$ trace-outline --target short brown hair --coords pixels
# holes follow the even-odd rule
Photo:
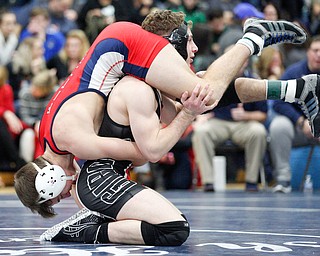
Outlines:
[[[41,204],[38,203],[39,199],[39,194],[35,187],[35,179],[38,172],[33,165],[31,161],[25,165],[15,173],[14,178],[14,185],[16,193],[23,205],[27,207],[34,213],[39,213],[43,218],[48,218],[52,217],[56,215],[51,205],[50,201],[47,201]],[[45,160],[41,156],[36,159],[33,162],[41,168],[43,168],[47,165]]]
[[[32,18],[38,16],[42,16],[47,20],[51,19],[50,18],[49,13],[47,9],[38,7],[34,7],[30,12],[29,17]]]
[[[170,10],[157,10],[148,14],[142,23],[142,28],[152,33],[162,36],[172,32],[173,30],[177,28],[184,22],[185,18],[185,14],[182,12],[174,12]]]

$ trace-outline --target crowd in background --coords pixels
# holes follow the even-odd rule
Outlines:
[[[312,73],[320,73],[320,0],[257,1],[205,0],[43,0],[24,0],[8,1],[0,0],[0,170],[14,172],[27,162],[31,161],[42,153],[37,137],[38,128],[44,108],[55,91],[77,65],[99,33],[109,24],[119,21],[127,21],[140,24],[151,11],[158,9],[168,9],[185,12],[187,19],[193,22],[192,32],[199,49],[191,68],[196,72],[204,70],[242,36],[243,23],[248,17],[264,18],[270,20],[284,19],[296,22],[308,32],[308,41],[302,45],[284,45],[264,49],[260,57],[252,57],[238,75],[266,79],[291,79]],[[259,167],[267,158],[272,170],[270,181],[275,185],[273,191],[287,193],[291,191],[290,183],[291,177],[289,160],[291,148],[295,145],[307,145],[315,143],[306,119],[298,107],[282,102],[265,101],[255,105],[238,104],[221,110],[215,110],[204,117],[200,117],[185,134],[174,148],[156,165],[146,165],[144,172],[137,175],[137,180],[159,189],[188,189],[192,187],[196,175],[197,185],[203,185],[203,191],[214,191],[212,158],[221,144],[231,142],[244,149],[245,154],[242,166],[246,171],[244,179],[246,191],[258,191]],[[221,130],[230,132],[222,134]]]

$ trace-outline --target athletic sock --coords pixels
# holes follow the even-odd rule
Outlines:
[[[273,80],[266,80],[266,99],[276,100],[279,99],[284,99],[287,91],[287,81]]]
[[[259,36],[253,33],[247,32],[249,33],[245,33],[241,39],[237,41],[237,44],[241,44],[246,46],[250,51],[251,55],[253,55],[257,54],[258,56],[261,54],[261,50],[263,49],[264,40]]]
[[[291,103],[296,102],[296,99],[299,99],[303,90],[305,81],[302,79],[293,79],[291,80],[284,81],[276,80],[267,80],[267,84],[266,82],[267,88],[267,96],[266,94],[267,99],[281,99],[287,102]]]

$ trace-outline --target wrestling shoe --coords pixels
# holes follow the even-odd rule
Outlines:
[[[294,23],[282,20],[276,21],[271,21],[253,18],[250,18],[245,21],[243,29],[244,34],[244,38],[251,40],[253,42],[254,50],[252,54],[260,55],[263,48],[267,47],[274,44],[287,43],[297,44],[301,44],[305,42],[307,37],[306,32],[300,27]]]
[[[43,233],[40,237],[40,241],[47,241],[70,242],[95,243],[97,242],[98,233],[100,228],[102,224],[107,222],[106,218],[102,217],[102,215],[96,212],[91,211],[85,208],[84,208],[66,220],[50,228]]]
[[[320,137],[320,115],[319,110],[320,104],[319,106],[320,88],[320,76],[316,74],[312,74],[310,75],[306,75],[301,78],[305,81],[303,89],[299,98],[297,99],[296,99],[301,108],[308,120],[310,125],[313,136],[317,138]]]

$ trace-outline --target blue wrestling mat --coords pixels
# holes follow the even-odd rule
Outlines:
[[[306,195],[297,191],[290,194],[273,194],[268,192],[248,193],[241,191],[231,191],[215,193],[208,193],[188,191],[175,191],[161,193],[178,207],[187,217],[191,226],[191,234],[187,241],[181,247],[164,247],[100,244],[93,245],[89,244],[46,242],[39,242],[39,235],[53,225],[69,217],[77,211],[76,206],[71,199],[64,200],[55,208],[59,215],[53,219],[47,220],[33,214],[22,205],[14,193],[0,194],[0,255],[65,255],[78,256],[101,255],[173,255],[228,255],[232,256],[241,255],[274,255],[285,256],[320,255],[320,193]]]

